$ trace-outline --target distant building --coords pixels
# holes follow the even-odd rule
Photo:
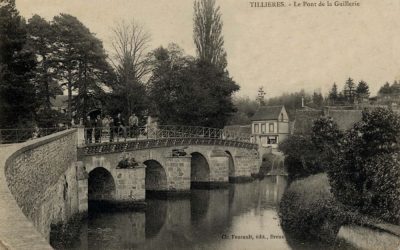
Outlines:
[[[341,131],[344,131],[351,128],[355,123],[361,120],[362,116],[362,110],[366,108],[375,108],[370,106],[366,107],[346,106],[326,106],[323,110],[311,109],[300,109],[296,110],[294,125],[292,130],[291,130],[293,134],[298,134],[307,135],[311,134],[314,121],[322,117],[331,117]]]
[[[63,113],[67,113],[68,107],[68,96],[66,95],[56,95],[55,98],[50,98],[51,105],[51,109]]]
[[[285,108],[282,104],[281,106],[262,106],[259,108],[251,119],[252,123],[251,127],[252,141],[258,144],[263,147],[268,147],[277,148],[278,143],[286,139],[290,132],[289,125],[289,119]]]

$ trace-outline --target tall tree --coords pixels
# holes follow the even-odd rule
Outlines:
[[[333,104],[338,101],[338,91],[336,83],[334,83],[329,93],[329,94],[328,98],[331,103],[332,104]]]
[[[113,83],[111,66],[107,62],[107,56],[103,48],[102,42],[93,35],[77,18],[67,14],[61,14],[58,16],[54,17],[53,25],[57,35],[57,42],[58,50],[57,55],[59,64],[58,70],[68,90],[69,102],[68,102],[70,117],[72,109],[72,91],[76,90],[78,93],[74,101],[79,115],[81,117],[85,116],[86,112],[93,108],[97,107],[103,100],[104,91],[109,85]]]
[[[36,104],[35,99],[35,88],[31,81],[33,74],[33,70],[35,66],[35,61],[32,52],[28,49],[27,42],[27,34],[25,21],[19,14],[16,8],[14,0],[0,0],[0,127],[31,126],[34,118],[35,108]]]
[[[196,46],[199,59],[206,62],[214,65],[223,70],[226,68],[227,64],[226,53],[223,47],[224,41],[222,33],[222,28],[223,24],[221,18],[220,8],[215,6],[215,0],[196,0],[194,4],[194,41]]]
[[[122,21],[113,28],[113,33],[114,37],[112,45],[114,50],[113,62],[118,78],[117,84],[114,89],[114,96],[117,98],[123,98],[125,101],[123,107],[128,115],[133,112],[140,113],[146,108],[146,98],[144,84],[147,80],[148,75],[151,71],[148,53],[148,47],[150,40],[150,36],[140,24],[134,20],[130,22]]]
[[[54,32],[52,32],[52,27],[49,22],[37,15],[34,15],[28,22],[27,28],[28,30],[28,42],[35,55],[36,61],[35,75],[33,81],[36,85],[37,99],[39,107],[48,111],[51,105],[50,99],[55,97],[56,94],[63,94],[57,80],[57,73],[56,69],[57,63],[55,59],[55,52],[56,52],[54,44]]]
[[[166,48],[158,48],[152,53],[154,58],[154,66],[149,88],[150,98],[155,104],[161,123],[168,124],[191,125],[214,127],[222,128],[227,122],[229,118],[235,111],[231,95],[240,88],[226,73],[214,65],[188,57],[183,56],[183,52],[178,47],[170,47]]]
[[[313,103],[315,107],[321,107],[323,104],[324,99],[321,93],[318,93],[314,92],[312,99]]]
[[[357,98],[361,99],[364,98],[368,98],[370,93],[369,92],[369,88],[368,84],[364,81],[361,80],[358,84],[355,93],[356,91]]]
[[[378,93],[382,95],[386,95],[391,94],[392,90],[391,92],[391,87],[389,83],[390,82],[386,82],[379,90]]]
[[[344,89],[344,95],[346,98],[348,102],[352,103],[354,102],[355,94],[356,87],[353,79],[349,77],[345,84]]]

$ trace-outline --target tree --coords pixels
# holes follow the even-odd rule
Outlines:
[[[380,88],[381,89],[377,92],[382,95],[386,95],[391,94],[392,91],[390,86],[389,82],[387,82]]]
[[[315,91],[312,98],[313,104],[317,107],[321,107],[323,104],[324,99],[321,93],[317,93]]]
[[[338,91],[336,83],[334,83],[329,93],[328,99],[330,100],[331,104],[333,104],[337,102],[338,100]]]
[[[358,99],[367,98],[368,98],[370,93],[369,92],[369,88],[368,84],[364,81],[361,80],[357,86],[356,91],[355,90]]]
[[[220,8],[215,6],[215,0],[196,0],[194,4],[194,31],[193,35],[199,59],[213,65],[217,66],[217,68],[224,70],[227,65],[226,53],[223,47],[224,41],[222,34],[222,26],[223,26],[221,18]]]
[[[400,177],[399,158],[398,152],[399,148],[400,117],[391,110],[383,108],[377,108],[372,111],[363,111],[362,120],[354,125],[353,128],[347,131],[339,143],[339,148],[329,168],[328,173],[332,190],[336,198],[342,203],[360,211],[394,223],[400,223],[400,203],[398,199],[400,195],[400,184],[398,181]]]
[[[139,23],[133,20],[129,23],[122,21],[116,25],[113,29],[114,38],[112,43],[114,51],[114,55],[113,59],[114,65],[117,75],[117,84],[114,88],[114,94],[115,98],[124,98],[123,108],[129,116],[132,112],[140,113],[146,109],[146,96],[144,84],[147,80],[146,78],[151,70],[149,58],[147,50],[150,40],[150,36]]]
[[[113,76],[113,72],[111,67],[107,61],[107,57],[103,48],[102,42],[93,35],[77,18],[67,14],[61,14],[58,16],[54,17],[53,23],[57,38],[57,47],[58,72],[62,80],[68,91],[68,103],[69,115],[71,118],[72,108],[72,101],[74,101],[79,116],[83,118],[90,109],[98,107],[100,103],[104,101],[103,95],[105,89],[114,83]],[[72,100],[72,90],[78,91],[76,98]]]
[[[21,17],[16,9],[14,0],[0,0],[0,118],[0,127],[13,127],[32,126],[34,118],[36,104],[35,99],[35,88],[31,81],[35,64],[34,56],[27,46],[27,33],[25,20]]]
[[[152,52],[153,58],[153,70],[149,88],[149,95],[159,115],[160,122],[166,124],[193,125],[222,128],[227,122],[230,116],[236,111],[231,98],[232,94],[239,89],[239,86],[229,77],[227,73],[218,68],[214,65],[188,57],[183,56],[182,50],[175,46],[169,46],[167,49],[163,48],[159,48]]]
[[[258,102],[256,100],[252,100],[248,97],[235,97],[237,98],[233,98],[233,103],[237,111],[235,112],[231,118],[230,118],[228,123],[231,125],[247,125],[251,124],[251,118],[255,113],[257,110],[259,106]]]
[[[34,15],[28,22],[27,28],[28,30],[28,42],[30,46],[35,54],[36,62],[35,74],[33,80],[36,87],[38,105],[38,109],[42,108],[49,112],[51,105],[50,98],[54,98],[56,94],[63,94],[57,80],[57,69],[56,71],[57,64],[55,57],[56,50],[54,45],[55,43],[54,39],[55,37],[51,26],[49,22],[37,15]]]
[[[354,82],[352,78],[348,78],[348,79],[345,84],[344,89],[344,95],[347,101],[351,103],[353,103],[354,102],[355,94],[356,87]]]
[[[298,109],[302,108],[302,101],[306,104],[311,102],[312,100],[312,96],[308,94],[303,90],[300,91],[292,93],[287,93],[280,95],[282,96],[275,97],[268,99],[268,105],[284,105],[288,113],[290,121],[291,119],[292,121],[295,117],[295,113],[296,109]]]

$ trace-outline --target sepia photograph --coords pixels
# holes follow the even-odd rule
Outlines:
[[[140,249],[161,250],[400,250],[400,0],[360,0],[356,1],[308,0],[249,1],[237,0],[0,0],[0,250],[43,250],[47,249],[96,250]]]

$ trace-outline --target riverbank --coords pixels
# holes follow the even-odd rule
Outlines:
[[[280,203],[279,214],[283,230],[294,238],[303,239],[316,239],[327,242],[342,242],[349,243],[356,247],[368,245],[362,238],[360,232],[368,231],[369,235],[373,235],[374,240],[373,245],[373,249],[382,249],[378,246],[385,246],[389,243],[386,239],[391,239],[389,244],[393,247],[396,243],[400,244],[400,237],[396,233],[400,227],[388,224],[378,220],[361,214],[346,207],[337,201],[331,192],[328,178],[326,174],[322,173],[292,182],[285,192]]]

